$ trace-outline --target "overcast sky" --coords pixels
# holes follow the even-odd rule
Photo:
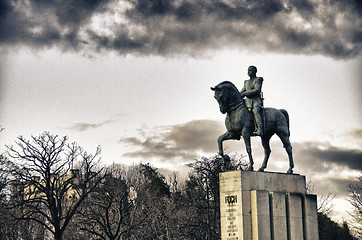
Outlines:
[[[97,145],[101,145],[104,163],[116,163],[150,162],[154,167],[183,171],[187,170],[184,164],[202,156],[211,156],[217,153],[217,137],[225,131],[224,116],[220,112],[210,87],[224,80],[233,81],[240,90],[247,77],[248,65],[257,65],[258,75],[264,78],[263,90],[266,106],[286,109],[290,114],[291,137],[295,161],[295,171],[313,182],[318,192],[336,194],[335,216],[348,216],[345,212],[349,204],[346,200],[348,184],[356,182],[356,178],[362,171],[362,128],[361,124],[362,82],[362,2],[357,0],[257,0],[251,1],[211,0],[96,0],[58,1],[36,0],[0,0],[0,125],[6,129],[0,135],[0,152],[5,151],[4,144],[13,144],[19,134],[28,137],[47,131],[61,136],[66,135],[93,153]],[[268,170],[284,172],[288,169],[287,156],[279,140],[275,136],[272,140],[272,153]],[[256,138],[252,142],[256,168],[260,167],[263,156],[260,140]],[[246,154],[243,142],[230,141],[225,145],[226,152]]]

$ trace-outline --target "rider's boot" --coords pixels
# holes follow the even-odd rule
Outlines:
[[[255,130],[253,134],[258,136],[262,136],[263,134],[263,126],[261,117],[259,112],[255,111],[254,112],[255,123],[256,127],[255,125]]]

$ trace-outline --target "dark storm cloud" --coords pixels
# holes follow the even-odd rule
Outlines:
[[[169,55],[197,55],[225,48],[235,48],[253,51],[265,51],[302,54],[318,54],[338,58],[350,58],[360,54],[362,45],[362,5],[360,0],[337,1],[297,0],[266,0],[244,1],[220,0],[199,0],[195,1],[179,0],[97,0],[57,1],[35,0],[26,1],[12,0],[0,0],[0,44],[4,45],[25,44],[37,47],[47,47],[56,46],[62,49],[93,51],[114,50],[121,54],[133,53],[138,54]],[[102,21],[98,23],[98,28],[93,26],[95,17]]]
[[[302,165],[305,169],[306,168],[314,169],[314,171],[327,172],[332,169],[338,168],[342,169],[345,168],[353,170],[362,171],[362,151],[359,149],[350,149],[338,147],[331,145],[327,143],[313,142],[305,142],[303,143],[294,143],[293,147],[295,158],[299,160],[298,163]]]
[[[181,159],[184,161],[188,161],[194,159],[195,155],[185,150],[182,150],[174,146],[170,143],[161,141],[160,139],[156,139],[152,137],[148,137],[145,141],[134,137],[131,138],[125,138],[119,141],[127,144],[141,148],[141,150],[137,150],[123,154],[124,156],[129,157],[133,157],[145,159],[148,161],[152,158],[156,157],[163,161],[173,161],[177,159]]]
[[[215,153],[217,150],[217,144],[216,140],[219,133],[223,131],[223,127],[222,123],[210,120],[196,120],[183,124],[170,126],[159,129],[157,129],[156,133],[141,132],[142,137],[135,137],[123,138],[119,141],[141,149],[124,154],[125,156],[134,157],[140,157],[145,159],[155,157],[159,158],[166,161],[171,161],[176,159],[181,160],[186,162],[194,159],[197,155],[197,151],[200,151],[208,153]]]
[[[224,127],[222,122],[215,121],[209,120],[195,120],[188,123],[177,125],[172,126],[171,130],[163,136],[164,141],[173,141],[177,147],[182,149],[186,149],[190,151],[196,151],[200,150],[204,152],[216,152],[216,146],[217,142],[216,140],[219,135],[225,131],[225,127]]]
[[[342,196],[344,196],[348,194],[348,186],[352,184],[357,184],[358,182],[357,178],[352,177],[340,176],[339,178],[337,177],[328,177],[323,180],[323,183],[319,183],[320,186],[324,188],[324,191],[333,192],[337,193],[337,195]]]
[[[331,193],[331,195],[336,195],[337,198],[342,197],[346,197],[348,194],[349,185],[353,185],[358,183],[359,182],[357,178],[358,177],[344,176],[345,175],[336,176],[331,175],[329,176],[323,176],[323,178],[316,176],[315,180],[311,180],[312,185],[314,188],[311,193],[321,195],[320,197],[329,193]]]
[[[89,20],[95,12],[103,12],[102,6],[108,3],[108,0],[88,0],[66,1],[30,0],[31,1],[8,0],[0,0],[0,42],[3,44],[27,44],[36,47],[49,47],[55,45],[64,49],[76,49],[85,42],[81,36],[81,28],[86,24],[88,24]]]

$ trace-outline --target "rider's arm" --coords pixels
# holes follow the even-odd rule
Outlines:
[[[242,96],[243,98],[245,96],[246,88],[245,89],[246,82],[245,80],[243,88],[241,89],[240,93]]]
[[[260,77],[256,79],[255,88],[253,90],[247,91],[244,92],[244,95],[250,98],[255,96],[260,95],[261,90],[262,86],[263,78]]]

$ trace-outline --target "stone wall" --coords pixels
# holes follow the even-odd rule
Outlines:
[[[318,240],[318,228],[317,215],[316,196],[307,194],[306,187],[305,177],[297,174],[288,174],[264,172],[240,171],[232,171],[228,172],[220,173],[220,190],[221,234],[222,240]]]

